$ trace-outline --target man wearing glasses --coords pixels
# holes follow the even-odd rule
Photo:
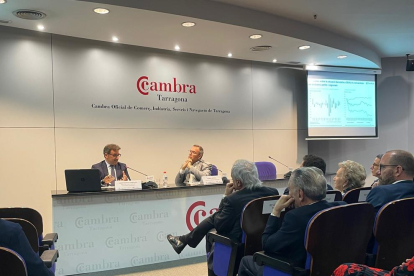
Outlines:
[[[405,198],[414,197],[414,184],[413,180],[414,176],[414,158],[412,154],[406,151],[400,150],[393,150],[385,153],[381,159],[379,166],[380,185],[370,191],[366,200],[373,205],[376,212],[384,205],[392,201]]]
[[[119,150],[121,149],[118,145],[114,144],[109,144],[104,147],[103,152],[104,156],[104,160],[99,163],[92,165],[92,169],[98,169],[100,172],[101,184],[105,185],[114,186],[116,180],[124,180],[122,181],[131,180],[128,173],[126,164],[119,162],[120,155]]]
[[[186,184],[194,182],[199,182],[202,176],[211,176],[211,165],[207,163],[202,160],[204,150],[201,146],[197,145],[193,145],[189,152],[188,157],[182,165],[176,177],[175,182],[176,186],[186,186]]]

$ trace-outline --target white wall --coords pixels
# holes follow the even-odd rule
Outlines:
[[[240,158],[256,161],[268,160],[269,154],[292,167],[300,164],[302,156],[307,153],[307,144],[305,140],[305,108],[306,74],[302,71],[283,68],[279,65],[223,58],[217,58],[59,36],[5,27],[0,27],[0,63],[4,69],[0,75],[0,140],[5,145],[0,180],[5,188],[1,194],[1,206],[27,206],[40,210],[45,220],[45,231],[52,231],[51,190],[65,190],[64,170],[71,168],[87,168],[103,159],[102,148],[108,143],[118,143],[121,147],[121,161],[138,170],[160,177],[164,169],[172,182],[181,163],[186,159],[188,151],[192,144],[201,144],[205,150],[205,160],[211,162],[229,174],[233,162]],[[137,78],[146,75],[152,81],[172,82],[175,77],[179,83],[194,84],[197,89],[196,95],[160,92],[159,94],[189,99],[186,103],[160,102],[155,91],[146,96],[140,94],[136,88]],[[170,112],[94,109],[91,104],[109,104],[187,108],[199,108],[229,110],[229,114],[216,113]],[[131,178],[142,179],[139,174],[130,171]],[[280,175],[288,170],[276,164]]]
[[[413,123],[414,119],[414,72],[405,72],[406,57],[403,58],[388,58],[382,59],[382,74],[377,76],[377,92],[378,97],[377,102],[379,133],[379,138],[374,140],[345,140],[323,141],[309,141],[309,153],[320,155],[327,161],[327,172],[335,172],[338,168],[337,164],[344,160],[353,160],[362,164],[366,169],[368,175],[371,173],[369,168],[377,154],[386,152],[387,150],[400,149],[407,150],[414,153],[414,146],[412,142],[414,135]],[[375,178],[370,176],[365,183],[369,186]]]

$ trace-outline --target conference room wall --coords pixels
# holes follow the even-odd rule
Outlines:
[[[414,138],[414,83],[413,72],[405,72],[406,57],[403,58],[386,58],[382,59],[382,74],[377,76],[377,103],[379,138],[367,140],[344,140],[322,141],[309,141],[308,147],[309,153],[320,155],[327,161],[327,170],[334,173],[338,168],[337,163],[346,160],[353,160],[362,164],[366,169],[368,177],[365,185],[371,185],[375,178],[371,176],[370,167],[376,155],[384,152],[388,150],[399,149],[407,150],[414,153],[414,146],[412,142]]]
[[[2,140],[7,145],[7,174],[2,174],[1,179],[6,184],[11,176],[15,188],[1,194],[1,206],[29,206],[38,210],[44,215],[45,231],[52,231],[50,190],[65,189],[64,170],[70,168],[87,168],[103,159],[102,148],[107,143],[118,143],[122,148],[121,160],[134,168],[159,178],[165,169],[171,184],[179,167],[185,159],[191,144],[198,143],[205,147],[205,160],[213,163],[230,175],[231,164],[238,158],[245,158],[256,161],[268,160],[268,154],[293,167],[299,165],[302,157],[307,151],[307,143],[304,139],[304,110],[306,74],[301,71],[283,68],[279,65],[180,53],[66,37],[0,26],[1,63],[9,70],[0,75],[1,87],[0,129]],[[201,115],[197,113],[181,115],[155,113],[135,115],[115,109],[108,112],[94,110],[90,107],[91,101],[96,103],[119,98],[121,103],[145,102],[149,99],[139,94],[136,88],[137,78],[145,74],[157,81],[176,77],[179,82],[197,85],[197,100],[190,99],[197,109],[211,107],[232,110],[228,117],[220,114]],[[277,164],[279,175],[288,170]],[[138,173],[130,172],[132,178],[142,179]],[[29,191],[27,196],[20,196],[24,191]]]

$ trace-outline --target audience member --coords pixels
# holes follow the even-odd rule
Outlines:
[[[321,157],[309,154],[310,155],[305,155],[301,164],[300,167],[314,167],[318,168],[322,171],[325,176],[326,172],[326,164],[324,160]],[[287,187],[284,192],[284,195],[288,195],[289,193],[289,187]],[[327,183],[327,190],[333,190],[332,186]]]
[[[379,179],[380,181],[379,174],[379,167],[380,161],[383,155],[384,154],[378,154],[375,158],[373,162],[373,163],[370,168],[371,170],[372,176],[377,177],[377,178],[371,185],[372,189],[373,188],[379,185]]]
[[[194,182],[199,182],[202,176],[211,176],[211,164],[206,163],[202,159],[204,151],[202,147],[198,145],[193,145],[189,152],[188,158],[182,165],[175,179],[176,186],[186,186],[186,184]]]
[[[109,144],[104,147],[103,152],[104,156],[104,160],[96,164],[92,165],[92,169],[98,169],[100,172],[101,184],[109,185],[114,186],[116,180],[121,180],[125,181],[130,179],[127,169],[127,165],[118,161],[121,156],[119,152],[120,148],[121,149],[118,145],[114,144]]]
[[[204,220],[188,234],[181,236],[176,236],[168,235],[167,239],[178,254],[188,245],[194,249],[211,229],[215,228],[218,234],[225,236],[236,242],[241,242],[242,232],[240,225],[240,218],[242,210],[247,203],[256,198],[273,195],[278,195],[277,189],[262,186],[262,184],[259,179],[257,169],[254,163],[246,160],[237,160],[234,164],[231,171],[232,182],[226,185],[224,196],[220,203],[218,211]],[[211,246],[207,241],[207,252],[210,252]],[[211,255],[210,253],[209,264],[209,269],[211,270]]]
[[[330,207],[347,204],[341,201],[328,203],[327,201],[323,200],[326,196],[326,180],[321,170],[314,167],[302,167],[293,171],[288,183],[290,190],[289,195],[284,195],[277,201],[269,218],[264,232],[262,236],[262,243],[265,254],[271,255],[277,255],[289,258],[292,264],[297,267],[304,267],[307,254],[304,245],[304,236],[308,222],[317,212]],[[254,263],[252,256],[245,256],[242,260],[239,269],[239,276],[263,275],[263,268]],[[283,222],[281,222],[280,216],[283,209],[288,207],[293,203],[295,208],[285,214]]]
[[[390,271],[388,271],[376,268],[369,267],[365,265],[347,263],[341,265],[333,272],[332,276],[414,276],[414,257],[410,258],[412,259],[408,259],[400,265],[395,267]]]
[[[360,164],[354,161],[349,160],[338,163],[339,168],[334,179],[334,185],[335,189],[339,190],[343,195],[350,190],[363,187],[365,183],[366,176],[366,172],[364,167]]]
[[[392,150],[385,153],[382,158],[379,166],[380,180],[380,185],[370,191],[366,200],[372,204],[376,212],[385,204],[392,201],[405,198],[414,197],[414,184],[413,180],[414,174],[414,158],[412,154],[403,150]]]
[[[10,222],[6,220],[0,219],[0,247],[4,247],[13,250],[21,256],[25,262],[27,270],[28,276],[52,276],[55,274],[49,270],[45,265],[38,255],[34,252],[31,246],[20,225],[16,223]]]

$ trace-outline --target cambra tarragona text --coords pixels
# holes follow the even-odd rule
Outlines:
[[[176,78],[173,78],[173,82],[172,83],[164,82],[159,82],[149,81],[148,77],[146,76],[141,76],[137,81],[137,88],[139,92],[143,95],[148,95],[149,91],[154,92],[166,92],[181,93],[185,93],[196,94],[196,89],[195,85],[183,84],[177,83],[177,82]]]

